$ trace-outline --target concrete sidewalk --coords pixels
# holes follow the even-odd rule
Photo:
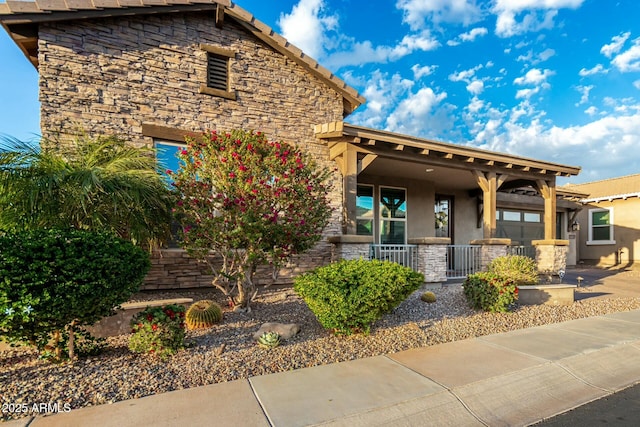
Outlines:
[[[258,426],[305,426],[310,425],[355,426],[389,425],[398,426],[514,426],[531,424],[618,391],[640,381],[640,310],[543,326],[406,351],[394,354],[262,376],[231,382],[172,392],[106,405],[85,408],[49,416],[9,421],[6,426],[168,426],[185,425]]]

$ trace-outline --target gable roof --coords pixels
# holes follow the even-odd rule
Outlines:
[[[607,179],[580,184],[567,184],[564,188],[589,194],[588,198],[581,200],[584,203],[595,202],[618,199],[624,199],[632,197],[640,197],[640,174],[636,174],[626,176]]]
[[[215,12],[216,25],[222,25],[225,16],[229,16],[249,32],[277,51],[291,59],[339,93],[343,98],[344,114],[348,115],[366,100],[357,91],[285,39],[268,26],[255,18],[252,14],[228,0],[33,0],[8,0],[0,5],[0,23],[34,66],[38,67],[38,24],[48,22],[56,22],[108,17],[166,13],[207,11]]]

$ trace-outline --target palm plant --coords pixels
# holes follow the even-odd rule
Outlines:
[[[90,138],[82,134],[69,144],[57,144],[51,141],[43,141],[42,148],[14,139],[4,137],[0,143],[0,229],[9,230],[29,229],[45,227],[68,227],[91,230],[111,230],[119,236],[140,245],[156,246],[169,236],[171,220],[171,204],[170,193],[164,180],[158,172],[153,149],[129,146],[123,139],[114,136]]]

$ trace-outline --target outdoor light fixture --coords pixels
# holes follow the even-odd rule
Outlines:
[[[435,169],[430,168],[428,168],[424,171],[428,173],[435,171],[433,170]]]
[[[580,224],[576,221],[574,221],[571,225],[571,231],[579,231],[580,229]]]

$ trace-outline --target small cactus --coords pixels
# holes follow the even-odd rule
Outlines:
[[[189,330],[195,329],[208,328],[221,321],[223,316],[221,307],[215,302],[208,300],[201,300],[192,304],[187,311],[185,315],[185,321],[186,325]]]
[[[429,291],[427,291],[422,294],[420,298],[423,302],[432,303],[436,302],[436,296],[433,292]]]
[[[275,332],[265,332],[259,337],[257,342],[259,346],[265,348],[270,349],[276,347],[280,344],[280,335]]]

